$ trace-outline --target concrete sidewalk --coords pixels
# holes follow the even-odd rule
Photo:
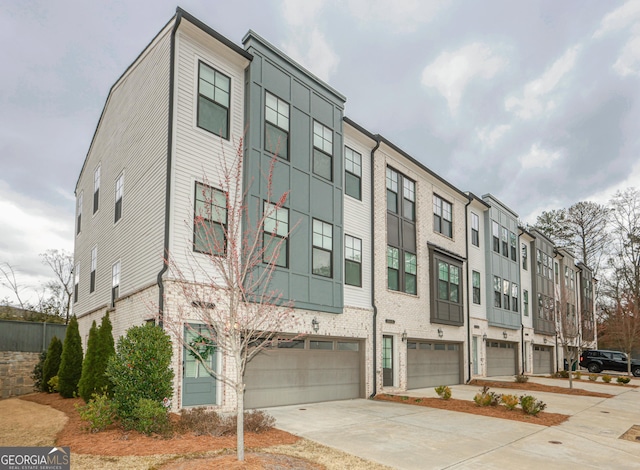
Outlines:
[[[640,389],[586,383],[590,387],[597,387],[599,391],[617,395],[610,399],[571,396],[551,393],[529,392],[549,404],[546,411],[567,413],[572,417],[560,426],[546,427],[532,424],[436,409],[362,399],[280,407],[267,409],[276,419],[278,428],[381,464],[404,469],[479,468],[565,469],[570,466],[591,469],[640,469],[640,443],[617,439],[633,425],[640,425]],[[478,392],[479,386],[456,385],[451,387],[455,398],[470,399]],[[432,388],[402,393],[413,396],[436,396]],[[494,389],[499,393],[506,393],[506,389]],[[523,390],[514,390],[515,394],[522,394]],[[558,385],[558,380],[549,385]]]

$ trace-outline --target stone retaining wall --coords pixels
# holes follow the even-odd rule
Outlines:
[[[22,352],[0,351],[0,399],[32,393],[34,384],[31,375],[35,366],[39,360],[40,353],[34,352]]]

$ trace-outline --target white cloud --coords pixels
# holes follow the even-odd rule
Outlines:
[[[318,27],[318,18],[325,4],[325,0],[307,0],[303,3],[295,0],[283,0],[281,5],[284,19],[289,26],[289,39],[282,44],[283,51],[321,79],[327,81],[336,70],[339,63],[339,57],[332,49],[324,34]],[[316,25],[312,28],[308,25]]]
[[[556,106],[556,102],[552,94],[560,84],[563,79],[573,68],[581,48],[578,44],[570,48],[545,71],[543,75],[525,85],[521,98],[510,97],[505,100],[505,108],[509,111],[513,111],[519,118],[528,119],[545,112],[553,110]]]
[[[640,3],[636,0],[629,0],[628,2],[606,15],[601,22],[599,29],[594,33],[593,37],[598,38],[613,31],[621,30],[638,21],[640,21]]]
[[[550,151],[542,148],[538,143],[532,145],[530,151],[525,155],[520,156],[519,159],[523,169],[542,168],[550,168],[552,164],[562,157],[562,153],[558,150],[554,151]]]
[[[387,0],[349,0],[348,5],[352,14],[361,24],[371,26],[372,23],[379,27],[378,23],[383,23],[386,30],[389,30],[395,33],[413,33],[419,26],[427,23],[434,19],[435,17],[449,1],[447,0],[395,0],[391,3]]]
[[[613,67],[616,72],[622,76],[632,75],[636,75],[640,76],[640,33],[631,38],[625,45]]]
[[[483,143],[485,147],[489,149],[494,148],[498,141],[511,129],[512,125],[502,124],[504,125],[499,125],[492,128],[486,127],[476,130],[479,140]]]
[[[465,46],[453,52],[443,52],[429,65],[423,70],[421,83],[425,86],[437,89],[447,101],[451,113],[456,114],[466,87],[473,78],[491,79],[507,64],[507,60],[500,56],[495,54],[488,45],[476,42]]]

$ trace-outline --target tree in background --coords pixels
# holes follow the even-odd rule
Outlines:
[[[59,371],[63,346],[62,342],[55,336],[54,336],[51,341],[46,354],[46,358],[43,367],[41,391],[53,392],[52,391],[49,385],[49,380],[57,375]]]
[[[78,392],[85,402],[88,402],[96,391],[96,377],[98,373],[95,367],[95,363],[99,352],[99,335],[95,320],[94,320],[90,329],[87,344],[87,348],[84,360],[82,366],[82,374],[78,384]]]
[[[170,259],[171,274],[180,290],[182,298],[178,303],[179,312],[164,317],[165,326],[192,356],[196,358],[211,376],[229,386],[236,394],[237,438],[237,460],[244,461],[244,411],[245,373],[247,365],[255,356],[278,340],[278,335],[294,326],[292,304],[284,301],[280,292],[273,289],[271,281],[277,264],[283,265],[282,256],[288,256],[283,248],[291,233],[289,213],[284,207],[289,192],[276,195],[272,194],[273,176],[278,162],[277,151],[272,159],[267,174],[262,175],[261,188],[265,188],[264,200],[255,201],[255,207],[249,204],[249,187],[243,188],[243,163],[244,149],[241,141],[234,158],[229,161],[223,156],[217,192],[205,185],[201,194],[196,194],[196,242],[200,247],[197,258],[192,256],[185,267]],[[216,352],[222,353],[223,365],[219,370],[210,358]],[[196,330],[190,326],[191,322],[203,325]]]
[[[633,351],[640,346],[640,318],[637,300],[633,295],[627,292],[621,295],[619,301],[613,310],[608,310],[605,319],[600,328],[600,337],[603,344],[609,344],[614,348],[626,353],[628,358],[627,369],[628,375],[632,374],[631,359]],[[639,373],[634,373],[633,375],[640,375]]]
[[[62,351],[60,367],[58,373],[58,389],[61,395],[66,398],[74,397],[78,391],[78,384],[82,374],[83,351],[76,317],[73,315],[70,320],[67,329]]]
[[[63,250],[50,249],[40,255],[44,264],[50,267],[54,274],[55,278],[47,282],[45,286],[49,294],[46,303],[51,308],[57,311],[59,315],[65,317],[65,323],[69,323],[69,317],[73,292],[73,255]]]

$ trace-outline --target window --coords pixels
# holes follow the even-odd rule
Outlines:
[[[112,267],[112,293],[111,306],[115,308],[115,302],[119,295],[120,277],[121,269],[121,265],[119,260]]]
[[[537,248],[536,254],[537,274],[542,275],[542,254],[540,250],[538,249]]]
[[[459,295],[459,274],[460,270],[459,267],[452,265],[442,261],[438,261],[438,297],[440,300],[444,300],[456,303],[460,302]]]
[[[265,149],[287,160],[289,159],[289,104],[266,91],[265,102]]]
[[[567,288],[569,285],[569,271],[568,266],[565,266],[565,285]]]
[[[362,155],[347,147],[345,147],[345,193],[350,196],[361,201],[361,175]]]
[[[452,238],[452,205],[435,194],[433,197],[434,227],[434,231],[435,231]]]
[[[416,277],[417,279],[417,259],[416,255],[411,253],[405,252],[404,263],[404,270],[405,274],[404,281],[404,292],[410,294],[416,294],[417,292]]]
[[[229,135],[230,82],[230,78],[200,61],[199,66],[198,99],[197,126],[223,138],[228,139]]]
[[[345,234],[345,284],[360,287],[362,286],[362,240]]]
[[[510,282],[507,280],[503,280],[503,308],[507,310],[511,309],[510,308]]]
[[[430,249],[430,257],[433,261],[431,279],[435,280],[431,284],[431,322],[460,326],[464,324],[463,305],[462,276],[462,261],[446,255],[433,249]]]
[[[83,198],[83,192],[81,191],[77,199],[77,219],[76,234],[78,235],[81,231],[82,214]]]
[[[500,228],[497,222],[496,221],[492,221],[492,235],[493,247],[493,251],[497,253],[500,253]]]
[[[570,270],[570,289],[573,290],[575,289],[575,274],[573,270]]]
[[[397,291],[400,289],[399,282],[399,249],[389,246],[387,248],[387,264],[388,284],[388,288],[391,290]]]
[[[509,257],[508,236],[508,232],[507,228],[503,227],[502,228],[502,255],[506,257]]]
[[[332,180],[332,165],[333,145],[332,141],[333,135],[333,131],[329,128],[314,120],[313,125],[313,172],[317,175],[329,180]]]
[[[502,282],[500,277],[496,276],[494,276],[494,307],[499,308],[503,307],[502,306],[502,295],[501,291],[502,287]]]
[[[415,182],[403,176],[403,216],[407,219],[411,220],[415,220]]]
[[[387,203],[387,210],[398,214],[398,206],[397,202],[398,196],[398,181],[399,177],[398,173],[391,169],[387,167],[386,172]]]
[[[527,290],[523,290],[523,306],[524,314],[525,316],[529,316],[529,297],[528,292]]]
[[[78,302],[79,292],[80,269],[80,264],[76,264],[74,270],[74,303]]]
[[[513,261],[517,261],[517,241],[515,233],[511,232],[510,233],[510,250],[511,258]]]
[[[99,164],[94,171],[94,183],[93,206],[93,215],[97,212],[99,208],[99,198],[100,182],[100,178],[101,168]]]
[[[471,233],[472,235],[471,240],[473,245],[479,247],[479,217],[475,213],[471,213]]]
[[[194,239],[194,251],[208,254],[223,255],[226,253],[226,234],[227,212],[227,202],[225,193],[202,183],[196,182],[195,187]]]
[[[283,207],[279,207],[265,201],[263,210],[264,214],[263,237],[263,262],[276,264],[274,265],[288,268],[288,246],[289,224],[289,210]]]
[[[97,247],[93,247],[92,251],[91,252],[91,261],[90,284],[90,293],[94,292],[95,290],[96,279],[97,259]]]
[[[518,285],[512,282],[511,287],[511,295],[512,299],[511,306],[512,304],[512,309],[514,312],[518,312]]]
[[[122,204],[123,194],[124,176],[125,175],[121,174],[116,181],[115,188],[115,202],[114,219],[114,223],[118,222],[122,215]]]
[[[326,277],[332,277],[332,246],[333,227],[332,225],[313,218],[313,235],[312,272],[314,274]]]
[[[522,266],[524,270],[527,270],[527,262],[528,258],[527,249],[527,245],[524,243],[522,243],[521,246]]]
[[[480,273],[475,271],[472,271],[472,277],[473,299],[473,303],[478,305],[481,304],[481,294],[480,277]]]

